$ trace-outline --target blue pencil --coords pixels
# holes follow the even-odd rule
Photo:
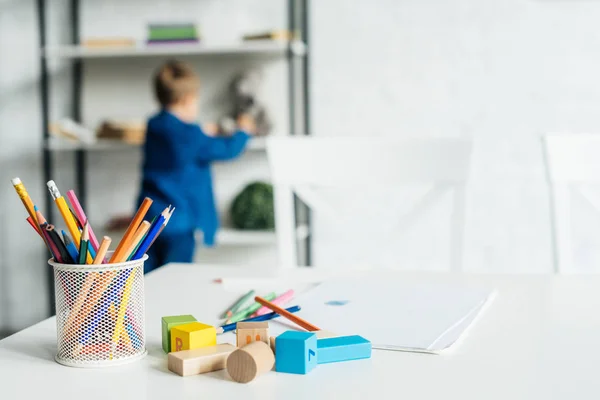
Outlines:
[[[256,322],[265,321],[280,317],[280,315],[274,312],[272,312],[263,315],[238,321],[239,322]],[[219,334],[235,330],[237,322],[233,323],[227,324],[217,328],[217,334]],[[293,306],[285,309],[292,314],[301,310],[300,306]]]
[[[154,223],[150,228],[147,234],[135,252],[130,258],[132,260],[136,260],[142,258],[144,254],[145,254],[159,232],[163,226],[166,220],[166,218],[161,213],[158,217]]]
[[[63,230],[61,232],[65,245],[71,257],[74,261],[78,261],[79,259],[79,254],[77,249],[69,235]]]

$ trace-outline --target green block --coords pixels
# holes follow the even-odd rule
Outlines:
[[[174,327],[198,321],[191,315],[181,315],[179,316],[172,316],[162,317],[162,344],[163,350],[167,353],[171,352],[171,329]]]

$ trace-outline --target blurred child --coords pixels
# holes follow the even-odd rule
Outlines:
[[[147,196],[154,200],[148,215],[156,215],[169,205],[177,207],[168,225],[148,252],[149,258],[145,264],[145,272],[149,272],[169,262],[192,262],[195,248],[194,234],[196,229],[202,229],[205,244],[212,245],[218,226],[218,219],[214,197],[210,165],[212,161],[233,159],[241,154],[255,128],[251,118],[243,117],[238,120],[238,131],[231,137],[211,137],[215,132],[215,128],[203,127],[197,124],[200,82],[197,75],[189,65],[178,61],[169,61],[160,68],[154,78],[154,93],[162,109],[148,120],[144,154],[141,189],[138,204]]]

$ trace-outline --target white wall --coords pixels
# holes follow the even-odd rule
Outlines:
[[[329,0],[313,5],[312,90],[314,134],[321,135],[471,136],[474,140],[472,180],[469,196],[466,269],[481,271],[549,271],[551,267],[550,227],[548,217],[548,200],[539,141],[539,134],[549,131],[600,131],[600,51],[600,2],[524,0],[402,0],[357,1]],[[447,221],[435,220],[444,213],[439,210],[420,229],[409,245],[398,243],[397,264],[437,269],[448,258],[439,234]],[[578,259],[591,269],[599,263],[598,229],[589,211],[580,207],[582,220],[595,234],[579,241],[578,247],[585,253]],[[329,238],[324,238],[317,220],[316,233],[325,249],[330,247]],[[315,258],[327,259],[332,255],[322,248]]]

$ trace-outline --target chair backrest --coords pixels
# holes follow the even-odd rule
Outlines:
[[[433,188],[407,213],[398,217],[398,225],[405,229],[420,214],[450,189],[454,189],[454,207],[451,222],[456,229],[453,234],[452,261],[453,268],[458,268],[461,261],[465,202],[464,185],[467,179],[470,161],[471,141],[467,139],[408,139],[404,140],[375,138],[289,137],[289,138],[268,138],[267,149],[274,187],[276,225],[281,262],[284,266],[297,265],[296,249],[297,237],[294,216],[294,193],[312,209],[318,209],[321,214],[333,218],[339,218],[341,208],[318,195],[314,188],[347,188],[396,187],[409,184],[433,184]],[[392,211],[398,215],[398,210]]]
[[[590,190],[591,185],[600,185],[600,134],[548,134],[542,137],[542,144],[544,152],[544,158],[550,190],[550,206],[555,273],[567,273],[576,272],[573,255],[572,228],[572,209],[573,193],[578,192],[586,201],[596,209],[600,211],[600,205]]]

